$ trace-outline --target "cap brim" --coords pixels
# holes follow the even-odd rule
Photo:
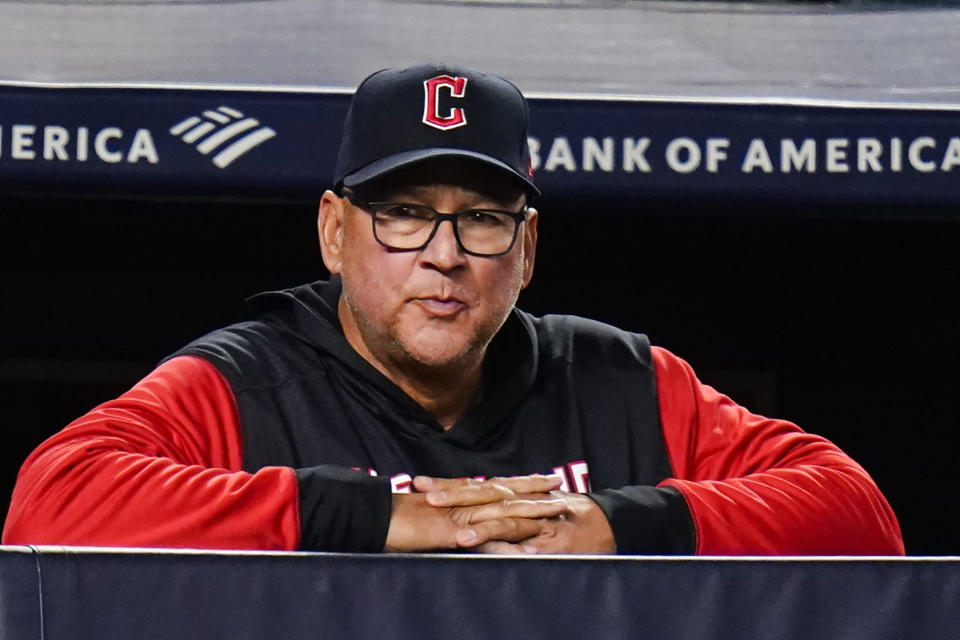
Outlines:
[[[505,163],[489,156],[468,150],[453,148],[429,148],[412,150],[399,153],[382,158],[344,177],[342,181],[343,186],[354,187],[404,167],[429,159],[447,157],[458,157],[472,159],[501,170],[507,174],[523,183],[524,188],[534,195],[540,195],[540,191],[530,178],[520,173]]]

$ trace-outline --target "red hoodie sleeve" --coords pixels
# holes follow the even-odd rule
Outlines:
[[[25,462],[18,476],[3,533],[3,543],[251,549],[296,549],[299,543],[298,480],[293,468],[266,467],[253,474],[242,471],[241,443],[234,397],[226,381],[208,361],[185,355],[167,361],[123,395],[92,410],[43,443]]]
[[[805,432],[790,422],[756,416],[697,379],[688,364],[666,351],[656,347],[652,350],[656,373],[662,425],[675,477],[660,484],[678,490],[688,504],[696,534],[696,554],[718,554],[903,555],[904,549],[899,526],[891,508],[865,470],[828,440]]]

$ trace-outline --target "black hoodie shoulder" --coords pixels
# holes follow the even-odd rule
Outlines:
[[[646,335],[627,331],[598,321],[571,315],[549,315],[538,317],[523,314],[525,322],[529,323],[537,337],[539,357],[543,367],[568,366],[585,373],[592,371],[609,371],[618,375],[625,371],[643,370],[651,374],[653,369],[649,340]]]
[[[207,359],[226,377],[236,394],[252,388],[283,384],[292,378],[310,376],[325,368],[325,360],[330,357],[349,360],[356,365],[355,354],[342,335],[336,313],[336,302],[339,297],[339,282],[316,282],[289,289],[258,294],[246,300],[246,310],[252,319],[213,331],[195,340],[170,356],[193,355]]]

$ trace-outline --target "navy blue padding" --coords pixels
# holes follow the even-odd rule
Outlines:
[[[668,639],[813,638],[955,638],[960,621],[960,559],[771,559],[547,558],[317,554],[148,553],[52,549],[41,554],[46,629],[48,638],[285,638],[349,637],[354,638],[628,638]]]
[[[38,558],[31,548],[19,546],[2,546],[0,550],[0,640],[30,640],[42,638]]]
[[[708,199],[717,206],[745,201],[790,203],[769,207],[769,216],[816,215],[824,205],[900,205],[915,213],[935,212],[955,217],[956,175],[960,168],[960,110],[950,108],[885,107],[735,102],[538,98],[530,99],[530,132],[536,185],[550,198],[616,198],[623,210],[641,213],[650,198]],[[125,193],[161,197],[219,197],[296,199],[315,202],[330,185],[350,93],[322,90],[308,92],[201,89],[26,87],[0,84],[0,189]],[[705,213],[700,207],[677,207]]]

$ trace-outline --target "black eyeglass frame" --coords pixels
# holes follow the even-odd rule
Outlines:
[[[504,255],[510,252],[516,243],[520,223],[526,221],[529,208],[525,203],[519,212],[488,208],[472,208],[452,213],[442,213],[424,204],[396,201],[377,201],[367,202],[357,197],[355,193],[344,190],[343,196],[359,208],[370,214],[373,234],[378,243],[387,248],[396,251],[418,251],[424,249],[432,240],[443,221],[447,220],[451,222],[458,245],[463,252],[469,255],[479,257],[496,257]],[[375,208],[382,208],[390,206],[400,206],[417,207],[431,211],[435,216],[433,228],[424,242],[417,247],[407,248],[395,247],[384,242],[377,233],[376,216]],[[499,214],[509,216],[515,222],[512,238],[507,248],[501,252],[493,253],[481,253],[469,250],[464,245],[459,233],[458,222],[459,217],[472,212]]]

